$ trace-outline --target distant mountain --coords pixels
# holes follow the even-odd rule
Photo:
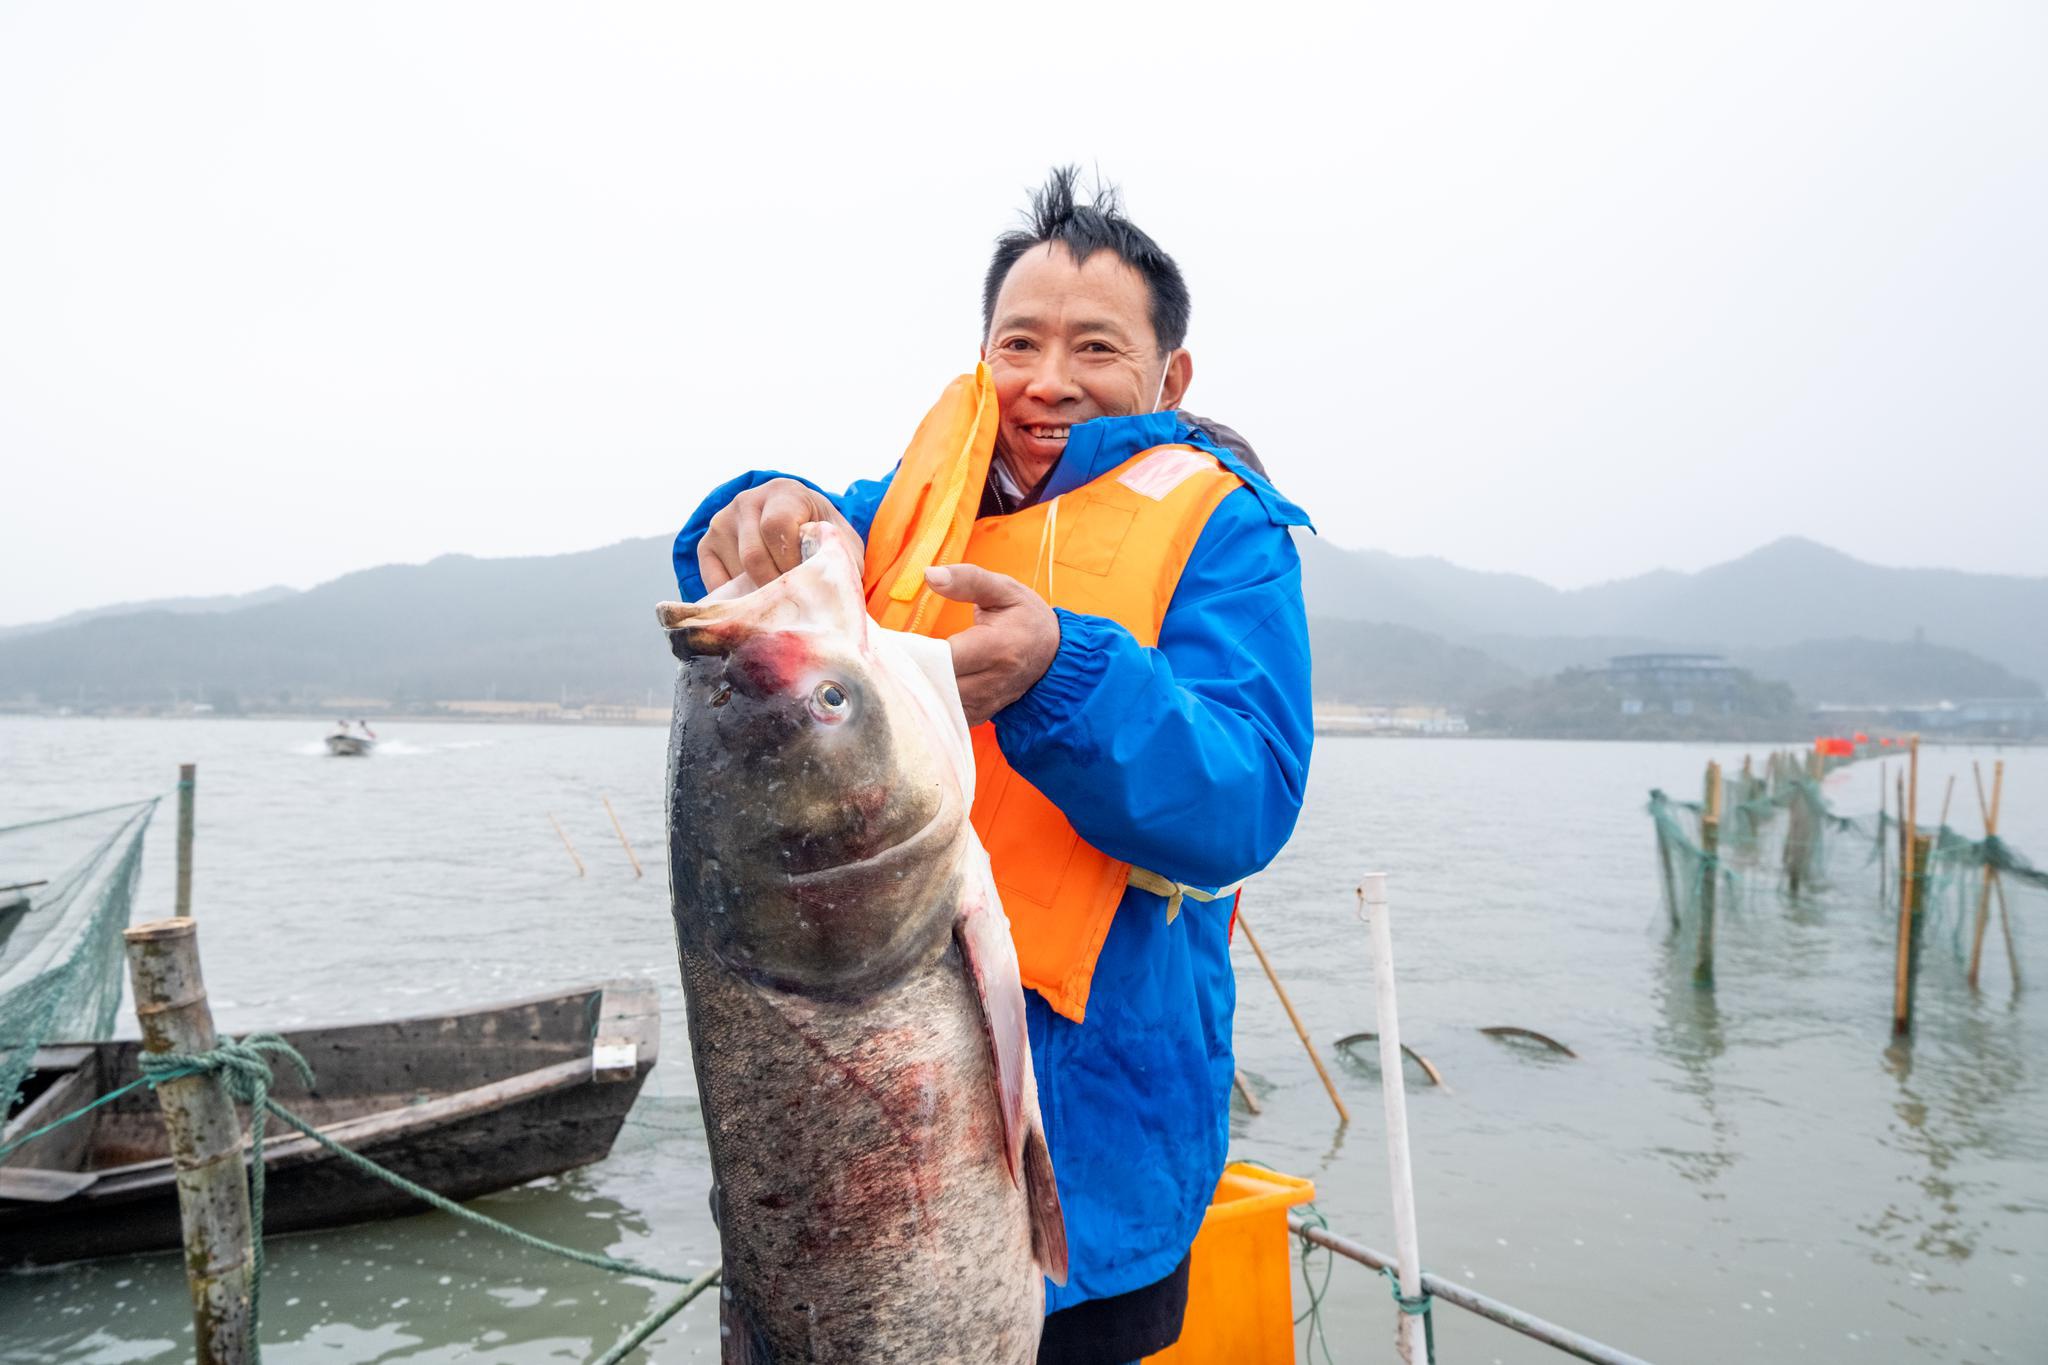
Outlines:
[[[50,631],[101,617],[160,612],[176,614],[210,614],[234,611],[295,596],[299,590],[280,585],[240,594],[168,598],[116,604],[72,612],[49,620],[0,627],[0,640]]]
[[[1525,674],[1544,677],[1572,669],[1603,667],[1615,655],[1652,652],[1719,652],[1696,642],[1628,636],[1525,636],[1491,633],[1464,637],[1462,642]]]
[[[1930,644],[1850,638],[1808,641],[1794,645],[1735,651],[1730,661],[1761,676],[1786,681],[1806,703],[1861,705],[2043,696],[2042,685],[1969,652]]]
[[[1559,590],[1530,577],[1465,569],[1435,557],[1405,557],[1374,550],[1345,550],[1304,531],[1295,535],[1303,564],[1304,592],[1311,614],[1383,622],[1447,635],[1577,633],[1553,630],[1549,624],[1557,612]]]
[[[1474,704],[1469,719],[1474,731],[1534,738],[1577,739],[1702,740],[1745,742],[1770,742],[1796,737],[1806,727],[1806,712],[1787,684],[1738,671],[1730,688],[1707,703],[1684,710],[1658,705],[1633,714],[1621,711],[1621,698],[1602,671],[1575,669],[1493,693]]]
[[[1732,650],[1782,647],[1813,639],[1909,640],[1918,634],[1982,656],[2028,679],[2048,676],[2048,578],[1873,566],[1803,538],[1782,539],[1731,562],[1690,574],[1664,570],[1584,589],[1560,590],[1522,576],[1467,571],[1437,559],[1398,557],[1375,551],[1346,551],[1303,535],[1304,583],[1311,610],[1320,614],[1412,626],[1470,645],[1488,637],[1612,637]]]
[[[1569,593],[1517,575],[1472,572],[1440,560],[1346,551],[1306,538],[1302,547],[1319,697],[1328,701],[1466,706],[1518,684],[1604,663],[1610,654],[1685,647],[1725,652],[1763,679],[1785,679],[1805,702],[1884,702],[2041,695],[2034,678],[2048,674],[2048,580],[1871,567],[1807,542],[1786,541],[1697,575],[1662,572]],[[203,698],[222,708],[310,705],[331,697],[387,698],[399,703],[479,698],[643,703],[669,690],[673,664],[652,621],[652,604],[674,594],[667,537],[647,537],[575,554],[498,560],[455,555],[352,573],[299,594],[281,588],[231,599],[187,599],[98,610],[0,638],[0,699],[127,707]],[[1917,624],[1942,645],[1904,643]]]
[[[1315,693],[1319,700],[1376,705],[1429,705],[1458,707],[1524,680],[1520,672],[1478,649],[1453,644],[1439,636],[1403,626],[1312,617],[1309,622],[1315,673]]]
[[[402,702],[488,697],[633,702],[665,694],[673,678],[673,661],[654,621],[653,604],[674,595],[667,538],[651,537],[568,555],[501,559],[448,555],[422,565],[393,565],[352,573],[284,600],[224,613],[181,615],[159,610],[94,620],[0,642],[0,697],[29,694],[47,703],[144,704],[166,700],[175,692],[225,706],[302,704],[333,696],[383,697]]]

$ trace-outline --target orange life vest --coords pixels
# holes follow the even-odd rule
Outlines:
[[[1116,621],[1145,646],[1154,646],[1179,578],[1212,511],[1241,481],[1207,453],[1185,445],[1158,446],[1140,453],[1089,483],[1015,514],[976,519],[996,437],[997,402],[986,366],[955,380],[920,425],[874,517],[866,544],[865,579],[870,615],[885,627],[944,638],[973,624],[973,607],[934,595],[923,580],[926,567],[965,562],[1010,575],[1029,585],[1052,605]],[[1084,1017],[1095,966],[1126,885],[1172,888],[1166,880],[1108,856],[1084,841],[1057,807],[1011,767],[999,749],[992,722],[973,730],[977,780],[971,820],[988,852],[1016,944],[1023,980],[1061,1014],[1079,1023]]]

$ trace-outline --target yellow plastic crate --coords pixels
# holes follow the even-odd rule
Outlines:
[[[1192,1249],[1188,1305],[1180,1341],[1148,1359],[1149,1365],[1294,1365],[1294,1315],[1287,1210],[1315,1198],[1313,1182],[1244,1163],[1232,1163],[1223,1174]]]

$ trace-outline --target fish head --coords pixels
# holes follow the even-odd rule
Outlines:
[[[886,984],[945,948],[958,907],[959,848],[972,787],[971,750],[944,644],[881,630],[868,619],[860,568],[848,539],[827,523],[804,527],[804,561],[764,587],[741,581],[695,604],[666,603],[657,610],[680,665],[670,743],[670,863],[678,936],[684,952],[708,952],[722,967],[781,989],[853,999]]]

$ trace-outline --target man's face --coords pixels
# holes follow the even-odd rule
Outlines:
[[[984,355],[995,382],[1001,416],[997,447],[1020,482],[1036,484],[1065,451],[1068,428],[1094,418],[1149,412],[1177,405],[1192,372],[1185,350],[1162,354],[1150,320],[1150,292],[1141,275],[1110,251],[1099,251],[1080,263],[1062,243],[1031,248],[1013,264],[999,291]]]

